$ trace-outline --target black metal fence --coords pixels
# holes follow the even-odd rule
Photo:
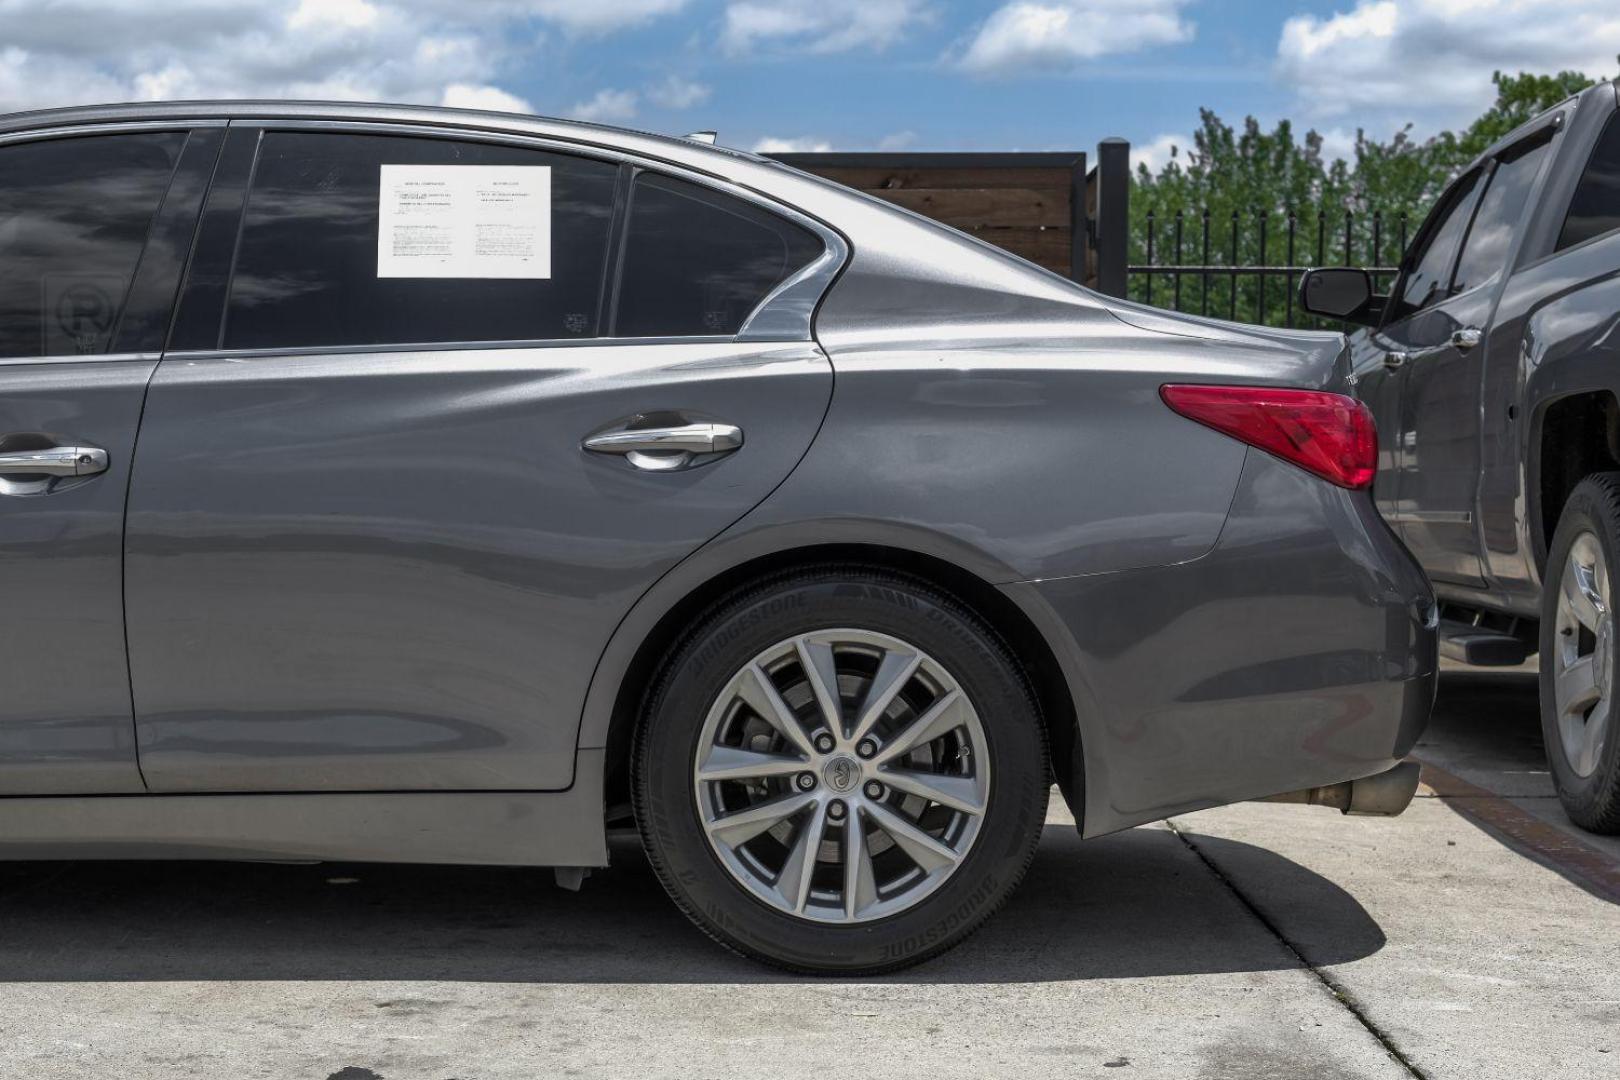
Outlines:
[[[1387,221],[1381,211],[1329,213],[1326,209],[1306,214],[1232,211],[1218,218],[1207,209],[1192,216],[1179,211],[1166,223],[1149,210],[1132,245],[1146,260],[1127,265],[1127,297],[1172,310],[1277,326],[1329,325],[1296,309],[1298,275],[1310,266],[1350,265],[1367,267],[1379,289],[1391,282],[1408,239],[1409,221],[1404,212]]]
[[[1335,208],[1178,210],[1166,217],[1162,205],[1133,208],[1129,142],[1110,137],[1097,144],[1094,166],[1088,153],[785,154],[778,159],[962,229],[1102,292],[1181,312],[1277,326],[1344,327],[1308,316],[1297,308],[1297,277],[1310,266],[1349,265],[1369,268],[1379,289],[1391,283],[1410,236],[1407,214],[1370,209],[1353,213]],[[1137,198],[1154,199],[1153,191],[1141,191]]]

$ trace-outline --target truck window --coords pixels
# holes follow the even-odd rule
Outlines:
[[[1477,170],[1458,182],[1440,211],[1436,226],[1425,235],[1422,248],[1408,256],[1389,318],[1392,322],[1410,315],[1449,295],[1449,284],[1459,245],[1473,211],[1480,176]]]
[[[1549,152],[1550,142],[1544,139],[1527,148],[1514,147],[1515,156],[1502,158],[1491,177],[1465,241],[1451,290],[1453,294],[1485,284],[1496,277],[1506,266],[1512,240],[1532,187]]]
[[[1610,118],[1579,181],[1555,248],[1560,250],[1620,228],[1620,113]]]

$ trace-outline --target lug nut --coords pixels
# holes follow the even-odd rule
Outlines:
[[[844,819],[846,808],[842,800],[833,800],[828,806],[827,811],[829,818],[836,821]]]
[[[835,744],[834,740],[831,735],[823,733],[815,738],[814,744],[817,750],[822,753],[827,753],[833,751]]]
[[[858,755],[863,758],[871,758],[877,751],[877,745],[872,739],[866,739],[861,741],[857,749]]]
[[[796,782],[799,789],[805,791],[812,790],[816,785],[816,780],[814,774],[805,772],[798,775]]]
[[[868,799],[879,800],[883,798],[885,794],[884,785],[874,779],[866,783],[864,787],[864,792]]]

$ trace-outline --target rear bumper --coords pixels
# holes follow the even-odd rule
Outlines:
[[[1364,495],[1334,487],[1258,451],[1249,452],[1221,538],[1206,556],[1167,567],[1013,584],[1003,589],[1042,629],[1063,667],[1078,717],[1075,778],[1070,795],[1084,835],[1097,835],[1182,812],[1371,776],[1391,768],[1411,749],[1428,720],[1438,675],[1434,596],[1422,572]]]

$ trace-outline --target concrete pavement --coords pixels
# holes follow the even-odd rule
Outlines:
[[[215,1076],[355,1080],[538,1077],[1081,1077],[1249,1078],[1620,1076],[1620,906],[1456,810],[1457,800],[1426,796],[1398,820],[1344,818],[1326,809],[1260,803],[1210,811],[1082,844],[1057,811],[1027,881],[1009,906],[965,946],[915,971],[868,981],[795,979],[729,956],[690,928],[666,900],[632,842],[615,845],[615,866],[572,895],[552,887],[549,872],[462,868],[77,863],[0,865],[0,1078]],[[1507,753],[1533,719],[1521,696],[1448,675],[1435,728],[1421,751],[1518,800],[1546,798],[1508,778],[1534,765],[1528,742]]]

